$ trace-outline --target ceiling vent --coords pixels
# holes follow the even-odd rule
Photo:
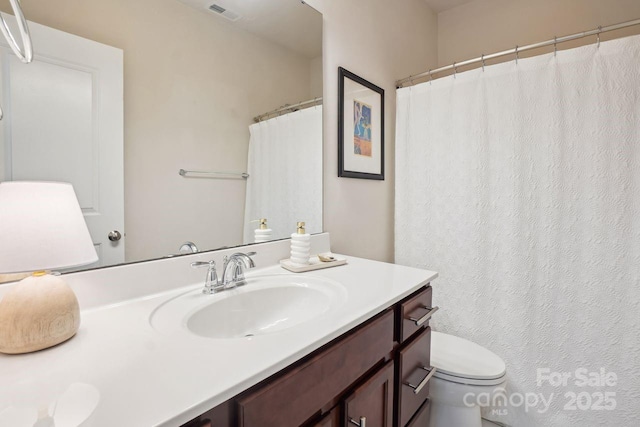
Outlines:
[[[223,7],[215,3],[209,6],[209,10],[231,21],[236,21],[242,17],[238,14]]]

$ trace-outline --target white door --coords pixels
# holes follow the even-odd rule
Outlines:
[[[29,22],[34,48],[34,62],[23,65],[2,41],[0,45],[2,92],[0,99],[5,115],[0,124],[0,180],[37,180],[70,182],[74,187],[99,256],[99,266],[125,262],[124,245],[123,142],[123,51],[118,49],[34,23]],[[109,241],[108,236],[113,229],[123,235],[119,241]]]

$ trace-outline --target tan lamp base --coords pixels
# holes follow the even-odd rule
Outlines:
[[[79,304],[74,293],[60,277],[47,274],[43,275],[36,274],[22,280],[0,300],[0,353],[17,354],[33,352],[47,348],[68,340],[77,332],[80,324]]]

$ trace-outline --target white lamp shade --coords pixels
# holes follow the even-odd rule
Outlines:
[[[72,185],[68,183],[46,182],[16,182],[0,182],[0,273],[11,273],[68,268],[95,263],[98,258]]]

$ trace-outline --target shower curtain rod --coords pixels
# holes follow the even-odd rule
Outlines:
[[[263,114],[256,116],[253,120],[257,123],[264,120],[268,118],[276,117],[293,111],[318,105],[322,103],[322,97],[318,97],[311,100],[305,101],[291,105],[285,105],[281,107]]]
[[[640,25],[640,19],[629,21],[604,27],[598,27],[596,29],[561,37],[556,37],[553,39],[520,47],[516,46],[515,48],[488,55],[483,55],[476,58],[460,62],[455,62],[450,65],[431,70],[396,81],[396,88],[408,87],[417,84],[413,81],[427,77],[431,78],[434,74],[452,70],[456,71],[458,67],[479,63],[483,63],[487,60],[509,55],[517,55],[522,52],[538,48],[550,46],[557,46],[557,44],[595,35],[598,35],[598,43],[600,40],[599,34],[632,26]],[[405,86],[406,82],[411,84]]]

